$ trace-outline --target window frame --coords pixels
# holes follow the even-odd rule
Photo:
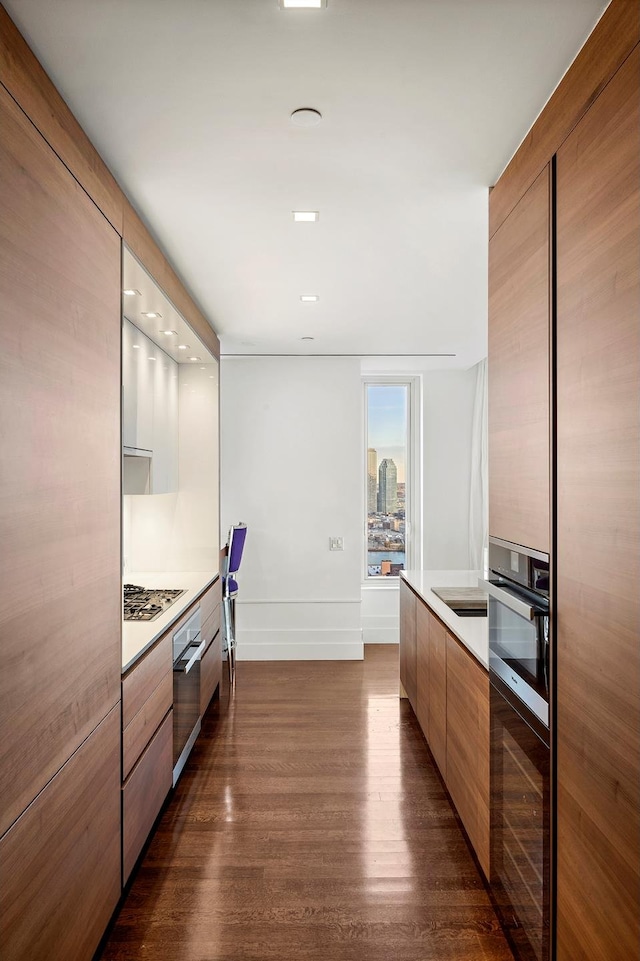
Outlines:
[[[362,581],[365,586],[398,587],[400,575],[378,576],[368,574],[368,460],[369,436],[368,413],[368,386],[396,386],[407,387],[407,410],[405,488],[405,570],[420,569],[422,565],[421,523],[422,507],[420,422],[421,380],[419,376],[389,373],[377,375],[362,375],[363,417],[363,493],[364,501],[363,518]]]

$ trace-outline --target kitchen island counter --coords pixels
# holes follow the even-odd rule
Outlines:
[[[153,621],[123,621],[122,646],[122,674],[128,671],[145,652],[154,644],[156,640],[176,623],[186,609],[196,601],[208,587],[212,585],[219,576],[218,572],[135,572],[125,573],[124,583],[139,585],[148,589],[180,589],[186,591],[173,604]]]
[[[460,617],[439,597],[433,593],[432,588],[449,587],[478,587],[478,579],[483,576],[481,571],[461,570],[408,570],[401,572],[401,577],[427,605],[457,639],[464,645],[483,667],[488,668],[488,624],[487,617]]]

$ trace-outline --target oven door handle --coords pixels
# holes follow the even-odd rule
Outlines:
[[[205,641],[201,641],[187,662],[183,666],[181,665],[174,668],[175,672],[188,674],[196,662],[200,660],[205,647]],[[186,650],[191,651],[191,647]]]
[[[501,603],[520,616],[528,620],[532,621],[539,616],[545,616],[549,613],[545,608],[531,604],[511,593],[508,589],[496,586],[493,582],[478,578],[478,586],[487,591],[488,594]]]

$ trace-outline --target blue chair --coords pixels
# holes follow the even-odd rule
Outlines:
[[[246,537],[247,529],[245,524],[240,523],[230,528],[227,550],[227,557],[226,568],[222,582],[223,618],[225,649],[227,654],[230,686],[233,687],[235,683],[236,642],[235,631],[235,602],[238,592],[238,584],[236,578],[241,562]]]

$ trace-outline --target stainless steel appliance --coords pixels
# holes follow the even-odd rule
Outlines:
[[[491,736],[491,885],[495,905],[517,961],[548,961],[550,954],[550,857],[549,668],[550,662],[549,555],[490,537],[488,578],[480,584],[488,593]]]
[[[173,755],[173,785],[175,786],[201,728],[200,707],[200,663],[205,644],[201,639],[201,617],[199,608],[173,636],[173,690],[174,698]]]
[[[146,589],[138,585],[124,584],[124,620],[131,621],[151,621],[157,618],[177,600],[185,591],[181,589]]]

